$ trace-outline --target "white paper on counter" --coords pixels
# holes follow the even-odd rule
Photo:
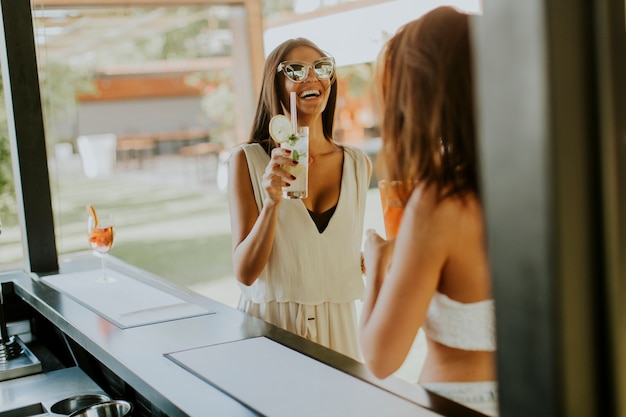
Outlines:
[[[167,357],[187,370],[261,414],[276,417],[345,417],[349,416],[370,417],[394,416],[429,417],[440,416],[431,411],[338,370],[264,337],[256,337],[243,340],[166,354]]]
[[[113,270],[107,270],[107,275],[116,280],[112,282],[99,282],[98,280],[102,275],[102,270],[92,270],[77,273],[53,275],[42,277],[42,281],[59,291],[71,297],[121,328],[126,328],[208,314],[212,312],[200,306],[191,303]]]

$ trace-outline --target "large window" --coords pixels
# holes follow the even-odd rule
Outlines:
[[[233,80],[234,71],[239,79],[250,78],[249,65],[233,66],[233,55],[248,47],[232,27],[246,28],[246,10],[237,6],[180,6],[54,9],[35,3],[33,17],[44,116],[57,247],[59,255],[89,249],[86,234],[87,204],[114,214],[116,239],[111,255],[193,290],[205,293],[207,284],[231,277],[229,222],[224,188],[218,185],[223,168],[219,153],[235,144],[246,120],[235,119],[237,100],[250,101],[250,97],[240,95]],[[219,299],[221,294],[210,294]]]
[[[23,258],[22,241],[17,212],[17,204],[14,185],[11,155],[3,88],[0,80],[0,173],[0,271],[21,268],[23,264]]]

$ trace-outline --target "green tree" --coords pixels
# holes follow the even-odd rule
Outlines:
[[[17,223],[17,215],[14,185],[13,179],[9,137],[3,86],[2,81],[0,78],[0,217],[5,225]]]
[[[265,18],[270,18],[279,15],[287,13],[291,13],[293,10],[293,0],[263,0],[262,3],[262,13]]]
[[[92,72],[84,69],[71,67],[64,63],[58,62],[47,62],[46,65],[41,67],[39,72],[41,104],[44,111],[44,122],[45,126],[46,142],[48,146],[61,142],[63,142],[73,139],[66,137],[68,134],[59,133],[58,121],[63,120],[66,114],[73,110],[77,104],[76,98],[78,94],[85,93],[95,93],[95,89]]]
[[[92,91],[93,85],[91,78],[80,72],[71,70],[64,64],[52,64],[47,66],[40,76],[42,104],[47,111],[47,116],[44,121],[47,135],[53,137],[48,139],[48,143],[54,143],[62,139],[57,137],[54,133],[54,127],[49,120],[53,120],[56,112],[75,104],[75,97],[78,92]],[[0,216],[5,224],[12,224],[17,221],[16,201],[11,158],[6,109],[2,80],[0,80]]]

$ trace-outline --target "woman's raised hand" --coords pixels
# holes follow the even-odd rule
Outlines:
[[[297,165],[297,162],[292,160],[290,150],[277,147],[272,150],[270,162],[268,164],[264,173],[262,185],[271,201],[278,203],[282,201],[282,187],[288,186],[290,181],[296,179],[282,167],[285,165]]]
[[[373,229],[368,229],[366,232],[366,239],[364,249],[364,265],[366,270],[366,274],[369,279],[383,279],[390,265],[395,245],[395,239],[388,241],[383,238]]]

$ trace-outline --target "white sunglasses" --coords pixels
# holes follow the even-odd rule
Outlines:
[[[283,72],[286,77],[293,82],[301,82],[305,81],[311,68],[316,77],[321,80],[329,79],[333,76],[335,68],[335,62],[333,57],[324,57],[317,60],[310,64],[311,65],[298,61],[284,61],[279,64],[277,68],[277,72]]]

